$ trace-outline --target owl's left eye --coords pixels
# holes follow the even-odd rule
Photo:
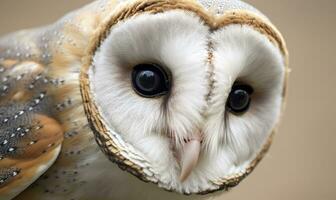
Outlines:
[[[253,93],[253,89],[252,87],[248,85],[244,85],[235,83],[229,95],[227,103],[227,107],[230,112],[237,114],[242,114],[248,110],[250,105],[251,99],[251,94]]]
[[[162,67],[156,64],[141,64],[136,66],[135,66],[132,73],[132,81],[134,90],[140,95],[147,98],[151,98],[159,96],[162,96],[168,93],[170,88],[170,82],[169,77],[165,71]]]

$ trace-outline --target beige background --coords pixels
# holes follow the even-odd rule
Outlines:
[[[290,199],[301,200],[336,200],[336,185],[334,181],[336,177],[336,123],[335,119],[336,111],[336,90],[334,86],[336,69],[336,53],[335,49],[336,41],[336,0],[247,0],[252,4],[267,14],[278,27],[286,39],[289,47],[291,65],[292,71],[290,79],[290,88],[287,109],[280,131],[276,136],[270,152],[253,174],[246,179],[241,185],[221,198],[228,200],[267,200],[271,199],[276,200]],[[68,11],[90,2],[90,0],[0,0],[0,35],[18,29],[31,27],[51,23]]]

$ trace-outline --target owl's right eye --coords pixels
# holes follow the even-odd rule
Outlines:
[[[143,97],[150,98],[161,96],[162,96],[168,93],[170,88],[170,81],[169,77],[165,71],[162,67],[156,64],[141,64],[136,66],[135,66],[132,73],[132,79],[133,87],[136,93]]]

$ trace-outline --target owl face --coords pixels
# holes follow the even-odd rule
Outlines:
[[[271,136],[278,121],[283,102],[286,64],[286,50],[281,36],[266,18],[245,10],[230,11],[217,15],[207,10],[199,4],[186,1],[147,1],[143,3],[137,1],[124,5],[114,13],[93,42],[92,53],[81,73],[81,87],[85,109],[99,145],[108,157],[122,168],[142,179],[156,184],[160,187],[185,194],[208,193],[237,185],[245,176],[249,174],[269,147]]]

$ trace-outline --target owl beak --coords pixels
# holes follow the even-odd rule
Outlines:
[[[201,137],[197,135],[197,136],[191,139],[187,140],[186,141],[182,148],[180,159],[181,170],[180,181],[183,182],[188,178],[198,162],[201,148]]]

